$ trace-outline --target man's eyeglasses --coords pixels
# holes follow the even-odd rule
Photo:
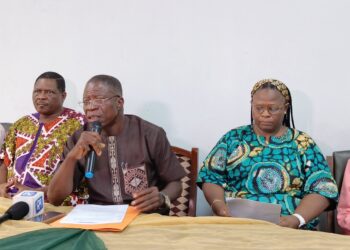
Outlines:
[[[112,100],[111,99],[116,97],[119,98],[122,96],[118,95],[114,95],[114,96],[103,98],[99,98],[88,100],[84,100],[86,101],[79,102],[79,105],[84,108],[90,106],[90,105],[95,106],[101,106],[105,104],[108,100]]]
[[[256,105],[252,105],[253,110],[258,113],[261,114],[263,114],[266,109],[268,113],[272,115],[278,114],[279,112],[283,111],[284,107],[285,106],[276,106],[272,105],[270,106]]]

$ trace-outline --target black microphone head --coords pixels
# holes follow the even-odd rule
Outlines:
[[[102,125],[100,121],[93,121],[95,122],[88,123],[88,131],[90,131],[100,133],[102,129]]]
[[[20,201],[11,206],[11,207],[4,213],[9,215],[9,219],[15,220],[19,220],[26,216],[28,214],[29,210],[29,206],[26,202]]]

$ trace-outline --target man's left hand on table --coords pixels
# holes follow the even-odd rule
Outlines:
[[[144,212],[148,212],[153,211],[157,209],[163,205],[164,201],[157,187],[149,187],[149,188],[133,194],[134,199],[131,203],[131,205],[136,207],[139,211]]]

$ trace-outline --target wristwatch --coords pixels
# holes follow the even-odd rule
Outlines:
[[[170,209],[171,203],[169,196],[163,193],[164,192],[159,192],[160,197],[162,201],[162,203],[161,207],[165,208]]]

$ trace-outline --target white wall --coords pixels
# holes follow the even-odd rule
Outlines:
[[[61,73],[68,81],[68,95],[66,106],[79,109],[77,102],[81,100],[84,83],[92,76],[101,73],[110,74],[120,79],[124,86],[127,113],[134,113],[165,128],[172,144],[188,148],[194,146],[199,147],[201,162],[223,133],[234,127],[249,123],[249,111],[250,91],[253,84],[262,78],[273,77],[283,81],[290,87],[293,96],[296,127],[311,134],[326,155],[330,155],[331,151],[349,149],[350,125],[350,116],[347,111],[350,76],[349,66],[350,22],[350,1],[344,0],[273,0],[172,0],[118,0],[56,0],[0,0],[0,73],[1,77],[0,120],[12,122],[23,115],[34,111],[31,101],[31,92],[35,78],[44,71],[51,70]],[[206,214],[209,210],[199,191],[198,214]]]

